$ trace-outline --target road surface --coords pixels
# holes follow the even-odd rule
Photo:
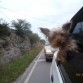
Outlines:
[[[42,50],[36,58],[31,64],[29,67],[30,68],[27,68],[23,75],[22,75],[13,83],[50,83],[50,70],[51,62],[46,62],[45,60],[44,51]]]

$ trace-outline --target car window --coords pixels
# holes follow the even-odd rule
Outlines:
[[[82,33],[83,31],[83,22],[79,22],[79,24],[78,22],[74,30],[73,31],[74,35],[76,33]]]

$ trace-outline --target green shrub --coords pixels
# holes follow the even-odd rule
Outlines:
[[[8,24],[5,22],[0,22],[0,36],[8,36],[10,33]]]

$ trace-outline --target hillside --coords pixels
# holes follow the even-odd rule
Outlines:
[[[27,22],[25,21],[27,20],[23,20],[19,19],[16,21],[12,21],[12,26],[16,29],[11,29],[9,26],[9,24],[2,20],[0,20],[0,61],[3,62],[7,62],[12,60],[22,55],[27,52],[28,54],[30,50],[34,48],[39,46],[40,44],[40,37],[35,33],[34,33],[30,30],[31,24]]]

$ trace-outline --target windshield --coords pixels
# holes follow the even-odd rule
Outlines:
[[[47,46],[51,44],[47,41],[46,40],[45,46]]]

